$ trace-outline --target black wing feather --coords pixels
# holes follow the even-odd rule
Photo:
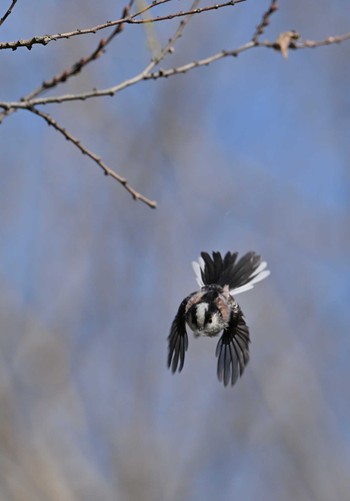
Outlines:
[[[167,364],[174,374],[177,369],[180,373],[184,365],[185,353],[188,348],[188,337],[186,329],[185,314],[186,304],[191,296],[189,296],[181,303],[177,313],[172,323],[170,333],[168,337],[168,355]]]
[[[242,312],[236,319],[232,319],[219,340],[216,350],[216,356],[218,357],[217,366],[217,375],[219,380],[223,382],[224,386],[227,386],[231,379],[231,385],[235,384],[240,375],[241,377],[249,360],[249,345],[250,341],[249,336],[249,330],[244,320]]]

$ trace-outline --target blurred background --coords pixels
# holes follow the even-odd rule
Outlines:
[[[0,128],[0,499],[13,501],[258,500],[344,501],[350,494],[349,355],[350,297],[350,91],[349,41],[340,45],[290,52],[288,62],[273,50],[257,49],[175,78],[144,82],[110,98],[40,108],[49,113],[145,195],[158,201],[157,211],[131,199],[130,195],[44,122],[25,110],[6,117]],[[216,379],[215,340],[190,338],[184,371],[173,376],[166,368],[167,336],[181,299],[197,288],[190,263],[203,251],[254,250],[268,260],[271,276],[248,293],[237,296],[251,330],[251,359],[244,375],[233,388],[225,388]],[[149,45],[164,44],[179,24],[176,20],[151,26],[127,26],[102,57],[53,93],[66,93],[113,85],[142,71],[151,57]],[[248,42],[269,3],[259,0],[193,18],[172,54],[160,67],[171,67]],[[120,17],[123,2],[83,0],[19,2],[0,30],[1,40],[13,40],[89,26]],[[16,100],[94,49],[102,33],[15,51],[1,51],[1,100]],[[322,39],[349,31],[350,13],[345,0],[282,1],[264,37],[273,41],[281,31],[296,29],[304,39]],[[188,6],[178,1],[173,11]]]

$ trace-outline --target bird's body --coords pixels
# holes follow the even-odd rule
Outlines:
[[[173,372],[182,370],[188,343],[186,324],[190,327],[196,337],[205,336],[214,337],[222,333],[217,346],[216,353],[218,359],[217,372],[219,379],[226,385],[231,381],[232,386],[236,381],[238,376],[242,374],[249,359],[249,330],[245,322],[242,311],[233,295],[250,289],[258,282],[268,276],[270,272],[266,269],[267,263],[262,261],[260,257],[253,252],[249,252],[237,261],[238,253],[227,253],[223,259],[219,252],[213,252],[212,256],[202,251],[200,261],[193,264],[200,290],[191,294],[184,299],[172,324],[168,340],[169,344],[168,365]]]
[[[234,299],[230,294],[228,288],[224,288],[216,285],[203,286],[199,291],[188,296],[188,301],[186,305],[185,318],[186,321],[196,337],[201,336],[207,336],[212,337],[218,335],[228,324],[232,312],[237,310],[238,306]]]

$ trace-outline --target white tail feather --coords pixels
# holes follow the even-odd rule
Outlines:
[[[230,290],[230,294],[239,294],[243,292],[247,291],[253,288],[255,286],[250,283]]]
[[[199,287],[203,287],[204,285],[201,275],[201,270],[200,263],[195,261],[193,261],[192,264],[192,266],[196,276],[196,280]],[[199,262],[201,258],[202,259],[201,257],[199,260]]]
[[[257,269],[253,272],[251,276],[252,276],[252,277],[257,275],[264,270],[267,266],[267,262],[266,261],[262,261],[264,262],[261,262]]]
[[[255,284],[261,281],[266,278],[266,277],[270,275],[270,271],[269,270],[265,270],[259,273],[259,274],[254,276],[254,277],[250,282],[251,284]]]
[[[261,281],[271,274],[269,270],[264,270],[264,268],[268,265],[265,261],[265,265],[258,275],[256,275],[256,270],[251,276],[250,281],[246,284],[242,286],[230,290],[231,295],[232,294],[238,294],[242,292],[244,292],[253,288],[255,284]],[[261,265],[257,268],[259,269]]]

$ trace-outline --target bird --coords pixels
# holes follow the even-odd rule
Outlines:
[[[208,252],[202,252],[197,262],[192,264],[200,290],[189,294],[181,303],[172,324],[168,338],[168,353],[167,364],[173,373],[182,371],[188,346],[187,326],[193,331],[194,337],[215,337],[222,333],[216,346],[217,368],[217,377],[226,387],[230,382],[232,387],[242,375],[249,360],[249,352],[250,336],[243,312],[235,299],[235,295],[253,288],[255,284],[266,278],[271,273],[267,268],[267,262],[262,260],[261,256],[251,250],[238,259],[238,252],[227,252],[223,257],[220,252],[213,251],[211,256]]]

